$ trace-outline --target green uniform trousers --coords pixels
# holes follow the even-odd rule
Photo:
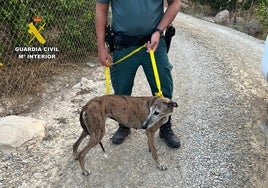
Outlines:
[[[152,94],[153,96],[158,90],[156,84],[152,66],[149,52],[146,52],[147,48],[144,48],[132,56],[121,62],[112,66],[110,70],[111,72],[111,77],[112,85],[114,90],[114,94],[121,95],[131,95],[135,77],[138,67],[142,66],[146,77],[151,89]],[[167,54],[167,50],[165,42],[163,38],[161,38],[159,44],[158,48],[155,53],[155,57],[159,75],[160,79],[162,92],[165,97],[172,98],[173,90],[173,82],[171,72],[172,66],[169,61]],[[140,46],[131,46],[127,48],[123,48],[119,50],[115,50],[113,53],[113,62],[115,62],[131,52]]]

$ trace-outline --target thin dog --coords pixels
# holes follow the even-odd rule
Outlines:
[[[158,158],[157,153],[154,142],[154,135],[161,125],[168,121],[169,116],[172,114],[174,107],[178,107],[177,103],[167,98],[154,96],[150,97],[135,97],[119,95],[105,95],[98,97],[94,98],[88,102],[84,107],[83,105],[80,115],[80,123],[83,129],[83,130],[80,136],[73,146],[73,152],[75,159],[79,161],[82,172],[82,174],[86,176],[90,174],[85,168],[85,162],[84,158],[89,151],[91,149],[98,144],[100,145],[104,153],[105,153],[103,145],[101,141],[105,134],[105,122],[108,117],[118,122],[123,124],[128,127],[136,129],[146,129],[146,133],[148,140],[148,145],[158,169],[162,170],[166,170],[165,166],[160,164]],[[88,134],[90,138],[86,146],[78,153],[78,147],[82,141]]]

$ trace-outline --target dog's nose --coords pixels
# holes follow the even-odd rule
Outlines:
[[[143,129],[147,129],[148,123],[147,121],[143,123],[142,128]]]

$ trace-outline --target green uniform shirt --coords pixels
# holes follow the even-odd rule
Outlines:
[[[119,32],[126,35],[131,36],[143,36],[150,35],[157,26],[163,16],[164,10],[163,0],[97,0],[98,2],[105,3],[111,3],[112,13],[112,28],[115,32]],[[173,0],[167,0],[170,2]]]

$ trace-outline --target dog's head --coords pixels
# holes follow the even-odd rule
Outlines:
[[[160,97],[156,99],[150,108],[150,111],[148,116],[145,122],[143,123],[142,128],[145,129],[152,127],[154,125],[160,121],[162,122],[159,122],[163,124],[166,123],[168,121],[168,117],[172,114],[174,107],[178,107],[178,104],[175,102],[167,98],[163,97]]]

